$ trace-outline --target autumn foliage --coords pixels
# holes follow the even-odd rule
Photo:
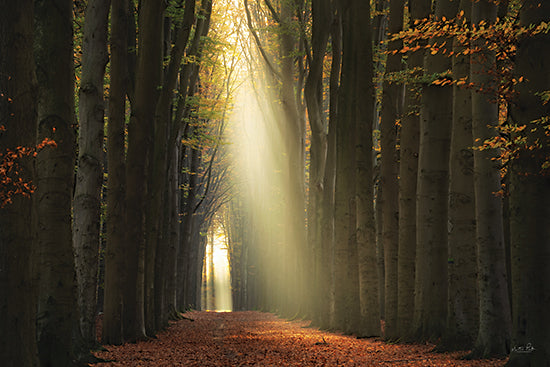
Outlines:
[[[28,198],[34,192],[35,188],[32,182],[21,177],[21,166],[18,162],[25,157],[35,157],[38,151],[48,146],[56,147],[56,142],[50,139],[45,139],[35,147],[18,147],[14,149],[6,149],[5,153],[0,153],[0,208],[12,203],[13,196],[21,195]],[[5,131],[4,127],[0,125],[0,131]]]

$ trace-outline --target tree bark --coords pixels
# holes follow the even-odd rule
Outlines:
[[[510,181],[510,196],[512,273],[513,327],[510,359],[506,366],[550,366],[550,336],[548,332],[550,300],[550,222],[550,184],[548,169],[541,170],[542,165],[547,162],[550,155],[547,118],[550,114],[550,104],[542,102],[538,93],[547,91],[550,84],[549,65],[548,67],[550,37],[546,33],[523,39],[518,46],[516,62],[516,78],[524,77],[525,81],[517,86],[519,94],[510,111],[511,122],[520,126],[526,125],[526,144],[519,149],[518,155],[512,162]],[[548,22],[550,18],[550,3],[528,0],[524,4],[520,12],[520,25],[525,27],[542,22]],[[523,133],[516,133],[513,138],[520,138]]]
[[[0,308],[0,350],[3,365],[10,367],[33,367],[38,365],[35,318],[36,314],[36,287],[32,269],[38,259],[33,240],[33,231],[28,228],[33,219],[32,199],[19,194],[11,197],[12,203],[1,203],[0,214]],[[37,112],[37,84],[33,54],[33,0],[3,2],[0,8],[0,90],[0,125],[3,129],[0,135],[0,152],[4,161],[8,150],[14,152],[19,147],[32,148],[35,144]],[[15,162],[19,167],[19,173],[11,179],[19,178],[34,185],[33,158],[23,157]],[[2,191],[7,191],[11,188],[2,187]]]
[[[398,316],[398,267],[399,213],[398,167],[399,155],[397,148],[397,138],[398,120],[403,109],[403,86],[396,82],[391,82],[386,79],[383,84],[380,130],[380,145],[381,149],[380,178],[379,185],[383,186],[381,201],[383,215],[382,222],[382,237],[384,249],[385,283],[385,297],[384,301],[385,315],[385,330],[384,337],[389,340],[398,338],[397,320]],[[387,32],[391,35],[395,34],[403,30],[403,12],[404,2],[400,0],[391,0],[390,5],[389,19]],[[385,75],[387,76],[402,69],[402,60],[401,53],[392,54],[391,51],[402,49],[402,41],[391,41],[388,46],[388,52]]]
[[[360,315],[357,251],[356,233],[355,170],[356,161],[354,145],[349,143],[355,141],[356,132],[355,105],[356,99],[354,77],[356,70],[357,60],[354,46],[354,27],[353,8],[351,2],[346,0],[340,2],[338,9],[342,18],[342,34],[343,38],[342,55],[342,65],[338,101],[338,116],[336,126],[336,174],[334,216],[335,220],[334,271],[334,310],[333,327],[348,333],[358,331]]]
[[[447,329],[443,339],[437,347],[441,350],[453,350],[467,348],[471,348],[477,334],[478,324],[477,277],[477,262],[475,242],[475,209],[472,126],[472,114],[471,91],[463,87],[453,85],[453,123],[451,140],[449,209],[448,266],[448,294]],[[469,57],[461,54],[468,46],[455,39],[453,45],[453,50],[457,56],[453,57],[452,71],[454,80],[469,77],[470,69]],[[459,9],[464,11],[463,21],[470,22],[471,6],[471,0],[462,0]]]
[[[399,197],[399,220],[398,271],[398,287],[397,326],[399,334],[406,339],[410,338],[411,327],[414,311],[415,264],[416,248],[416,199],[419,149],[419,132],[420,126],[419,107],[421,103],[418,84],[410,83],[406,86],[405,95],[405,111],[402,118],[400,138]],[[411,24],[417,19],[423,19],[429,17],[431,6],[431,0],[424,0],[420,1],[409,1]],[[423,66],[423,57],[421,52],[417,51],[408,55],[407,66],[410,71]]]
[[[35,0],[35,53],[38,84],[38,109],[37,144],[47,138],[56,141],[56,147],[48,147],[38,152],[36,159],[36,194],[35,207],[37,218],[36,229],[36,244],[40,261],[38,268],[38,286],[39,292],[37,316],[37,337],[39,356],[41,365],[70,366],[79,354],[77,342],[81,339],[78,323],[74,261],[73,254],[71,216],[75,160],[74,66],[73,62],[72,1],[68,0],[45,1]]]
[[[479,317],[479,332],[471,356],[488,358],[507,355],[510,343],[511,319],[508,293],[504,242],[502,200],[496,193],[501,189],[501,179],[498,164],[498,152],[494,149],[474,149],[474,180],[476,207],[476,228],[478,267]],[[480,144],[497,135],[498,117],[498,108],[495,91],[491,89],[493,76],[489,73],[495,62],[495,52],[487,51],[471,56],[471,79],[477,90],[472,91],[472,125],[474,144]],[[472,23],[477,24],[481,21],[495,23],[497,7],[492,1],[485,0],[476,2],[472,6]],[[474,46],[485,48],[485,40],[481,38],[473,42]]]
[[[111,60],[110,71],[111,81],[109,95],[109,121],[107,127],[107,165],[108,169],[106,211],[106,233],[105,270],[105,292],[102,343],[107,344],[122,344],[124,340],[123,319],[123,286],[126,275],[124,246],[125,240],[124,222],[125,214],[125,160],[126,92],[128,81],[127,58],[128,60],[127,39],[128,5],[126,0],[111,0]]]
[[[374,100],[372,40],[370,17],[370,7],[368,2],[363,2],[354,6],[352,11],[354,15],[354,32],[356,32],[355,54],[357,66],[355,77],[355,84],[357,100],[355,113],[356,129],[355,149],[356,163],[356,182],[355,186],[356,194],[356,226],[358,254],[359,286],[361,321],[358,332],[365,336],[380,336],[380,322],[378,290],[378,281],[376,263],[376,234],[373,201],[373,158],[372,123]]]
[[[312,2],[312,59],[304,89],[304,95],[306,102],[310,128],[312,132],[311,139],[310,158],[309,203],[307,211],[308,215],[308,226],[307,230],[308,244],[308,250],[312,256],[313,273],[308,276],[306,289],[310,292],[307,296],[307,309],[315,308],[309,312],[315,320],[321,314],[315,309],[318,304],[316,300],[320,293],[319,288],[324,282],[322,273],[327,269],[320,269],[324,250],[321,233],[322,229],[322,220],[324,181],[328,145],[327,138],[327,120],[323,110],[324,106],[323,99],[323,69],[327,44],[330,33],[331,13],[330,1],[324,0],[317,0]]]
[[[143,339],[146,335],[144,313],[145,289],[144,285],[146,244],[145,233],[145,210],[147,203],[147,194],[150,189],[147,184],[147,166],[150,148],[152,144],[153,126],[156,102],[158,98],[158,87],[160,83],[162,62],[162,31],[164,2],[156,0],[146,0],[141,2],[139,17],[139,31],[138,58],[136,74],[135,104],[132,105],[132,116],[128,129],[128,143],[126,173],[126,226],[127,236],[126,240],[127,268],[128,273],[126,278],[124,302],[124,327],[125,337],[131,340]]]
[[[415,309],[413,323],[414,334],[417,340],[434,340],[440,337],[445,330],[447,305],[447,265],[448,197],[449,162],[452,112],[452,87],[429,84],[423,87],[422,104],[420,114],[420,141],[418,171],[417,204],[417,239],[415,293]],[[451,67],[451,60],[440,53],[434,56],[426,54],[424,75],[447,72]],[[435,20],[440,20],[444,17],[451,19],[456,15],[458,3],[448,0],[436,1]],[[445,39],[436,39],[431,41],[440,43]]]
[[[79,131],[78,141],[79,151],[73,209],[73,241],[78,294],[78,302],[80,313],[80,329],[85,343],[92,345],[96,343],[95,317],[97,308],[98,270],[100,234],[100,221],[101,189],[103,181],[103,137],[104,125],[103,80],[108,57],[107,52],[107,28],[110,0],[92,0],[87,4],[83,34],[81,82],[79,90]]]

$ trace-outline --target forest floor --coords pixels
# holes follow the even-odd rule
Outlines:
[[[359,339],[352,336],[326,332],[308,327],[309,321],[290,321],[279,318],[273,314],[249,311],[224,313],[208,312],[189,312],[183,315],[187,318],[171,323],[169,328],[159,333],[157,337],[147,341],[116,346],[105,346],[106,351],[94,352],[95,356],[107,361],[92,365],[97,367],[112,366],[230,366],[409,366],[471,366],[488,367],[503,366],[506,360],[484,360],[468,361],[459,359],[468,352],[440,353],[431,352],[433,345],[411,344],[388,344],[373,338]]]

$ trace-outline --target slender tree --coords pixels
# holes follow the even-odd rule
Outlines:
[[[111,29],[110,46],[111,54],[109,102],[109,121],[107,127],[107,164],[108,168],[106,214],[105,286],[104,313],[102,336],[104,344],[120,344],[124,341],[123,322],[123,280],[126,275],[124,245],[125,241],[124,220],[125,214],[124,210],[125,206],[124,196],[125,188],[125,146],[126,90],[128,79],[127,23],[128,19],[128,0],[111,0]]]
[[[356,171],[356,221],[355,225],[357,246],[358,255],[359,287],[361,325],[357,331],[360,335],[375,336],[380,335],[380,322],[378,290],[378,281],[376,269],[376,255],[375,226],[373,200],[373,159],[372,152],[373,148],[372,131],[373,125],[372,121],[374,102],[372,39],[369,1],[353,5],[353,28],[356,33],[355,44],[356,52],[355,56],[357,65],[355,83],[357,100],[355,114],[357,134],[355,139]]]
[[[406,336],[410,332],[414,309],[415,264],[416,242],[416,200],[420,121],[419,116],[420,96],[418,83],[407,83],[405,90],[404,112],[401,119],[400,144],[399,187],[399,234],[398,257],[398,286],[397,325],[400,336]],[[430,14],[431,0],[422,1],[409,1],[411,27],[415,26],[413,21],[427,18]],[[417,76],[423,64],[423,56],[421,52],[417,51],[408,55],[407,62],[407,70],[413,73],[413,76]]]
[[[319,286],[324,282],[319,279],[326,270],[322,268],[321,261],[324,249],[321,232],[322,228],[322,205],[327,152],[328,148],[327,133],[327,119],[323,110],[323,83],[324,77],[323,69],[326,50],[330,33],[330,24],[332,16],[330,1],[324,0],[317,0],[312,2],[312,53],[310,66],[304,89],[304,96],[306,101],[310,128],[312,132],[310,167],[310,193],[308,211],[308,249],[313,255],[314,273],[308,279],[307,286],[312,292],[308,299],[308,307],[314,307],[319,304],[315,300],[319,295]],[[311,315],[316,318],[319,314],[314,310]]]
[[[148,334],[154,334],[159,326],[157,322],[160,316],[154,306],[157,295],[155,291],[155,273],[161,272],[162,268],[156,268],[157,258],[161,259],[164,254],[157,250],[168,240],[162,231],[162,214],[163,197],[166,187],[166,174],[169,158],[169,145],[176,143],[169,140],[171,128],[170,123],[171,106],[183,56],[190,35],[195,13],[195,1],[186,1],[182,23],[178,29],[175,41],[170,53],[170,62],[165,71],[161,90],[155,111],[154,134],[153,148],[151,154],[151,163],[149,167],[150,199],[147,211],[147,232],[146,273],[145,296],[146,326]]]
[[[383,84],[380,130],[381,159],[380,166],[380,180],[379,185],[383,186],[380,201],[376,204],[382,206],[383,215],[382,220],[382,237],[384,249],[385,283],[385,297],[384,301],[385,315],[385,337],[390,340],[398,337],[397,315],[398,299],[398,272],[399,206],[398,171],[397,128],[403,108],[403,89],[401,84],[389,82],[390,73],[399,72],[402,68],[402,60],[401,53],[391,52],[402,48],[402,41],[393,39],[388,46],[388,53],[385,73],[387,77]],[[403,15],[404,1],[391,0],[389,8],[389,18],[387,31],[392,35],[403,30]]]
[[[73,240],[78,292],[78,303],[80,311],[80,327],[84,341],[89,344],[96,343],[95,319],[97,307],[97,290],[100,224],[101,191],[103,180],[103,137],[104,125],[103,80],[108,57],[107,52],[107,28],[110,0],[91,0],[87,5],[83,34],[82,65],[79,93],[79,116],[78,143],[79,149],[73,208]]]
[[[147,185],[147,159],[153,134],[153,125],[156,101],[158,97],[162,62],[162,32],[164,3],[154,0],[141,1],[139,17],[139,28],[138,59],[136,73],[135,102],[132,106],[132,115],[128,129],[128,143],[126,173],[126,222],[127,234],[126,238],[127,272],[124,289],[126,293],[124,297],[124,332],[129,340],[141,339],[145,337],[144,302],[144,273],[146,244],[145,237],[145,216]]]

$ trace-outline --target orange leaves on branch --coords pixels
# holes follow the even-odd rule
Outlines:
[[[14,149],[6,149],[5,153],[0,153],[0,207],[3,207],[13,202],[13,197],[20,195],[28,198],[34,192],[35,188],[31,181],[22,177],[24,175],[28,175],[20,164],[20,160],[27,158],[34,158],[37,154],[37,152],[47,147],[55,148],[58,145],[51,139],[46,138],[35,147],[17,147]],[[0,132],[6,129],[2,126],[0,126]]]

